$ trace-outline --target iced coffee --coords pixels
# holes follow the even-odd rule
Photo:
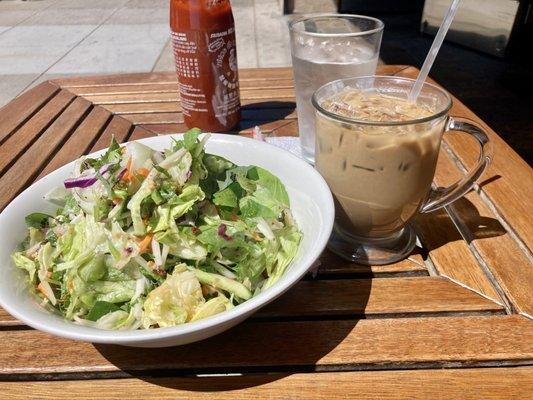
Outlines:
[[[402,95],[369,89],[363,90],[348,87],[321,102],[321,107],[340,118],[333,118],[325,113],[317,112],[316,121],[316,167],[324,177],[336,199],[336,224],[347,233],[360,237],[379,238],[387,237],[399,231],[418,210],[427,198],[435,171],[441,137],[447,118],[430,119],[436,112],[430,101],[423,104],[411,103]]]

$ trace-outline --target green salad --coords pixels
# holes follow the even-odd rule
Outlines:
[[[12,255],[15,265],[27,273],[30,284],[45,305],[52,307],[69,321],[103,329],[135,329],[173,326],[202,319],[227,310],[251,298],[272,285],[282,276],[295,256],[302,236],[290,212],[288,195],[281,181],[268,171],[257,166],[238,166],[223,157],[205,153],[204,145],[210,135],[200,136],[199,129],[192,129],[162,153],[134,141],[123,146],[114,141],[100,158],[83,157],[76,161],[72,178],[65,180],[64,187],[51,190],[44,198],[60,207],[54,215],[34,213],[27,216],[28,234],[17,252]]]

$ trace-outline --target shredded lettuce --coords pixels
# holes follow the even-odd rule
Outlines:
[[[145,328],[155,325],[162,327],[172,326],[184,323],[192,319],[199,307],[204,304],[205,300],[202,294],[201,285],[194,273],[188,270],[185,264],[178,264],[174,269],[174,271],[160,286],[149,293],[145,301],[142,323]]]

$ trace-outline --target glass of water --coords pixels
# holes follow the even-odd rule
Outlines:
[[[312,94],[324,84],[334,80],[361,76],[374,75],[377,63],[384,25],[382,21],[373,17],[345,14],[318,14],[295,20],[289,24],[291,43],[291,49],[294,74],[299,130],[303,156],[310,162],[314,164],[315,145],[315,128],[314,111],[311,101]]]

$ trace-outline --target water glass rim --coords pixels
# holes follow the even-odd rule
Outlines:
[[[446,106],[441,110],[429,116],[410,120],[400,121],[380,121],[362,120],[345,116],[324,109],[319,103],[317,94],[324,88],[341,83],[366,79],[373,79],[408,82],[414,85],[415,79],[394,76],[374,75],[340,79],[329,82],[323,85],[314,92],[312,96],[311,103],[317,111],[334,120],[354,124],[377,126],[398,126],[415,124],[428,122],[441,117],[447,114],[451,108],[452,104],[452,100],[449,93],[436,85],[426,82],[424,82],[421,93],[429,88],[441,93],[446,99]]]
[[[331,13],[319,13],[317,14],[310,14],[294,20],[289,23],[289,30],[292,32],[297,32],[304,35],[318,37],[353,37],[369,35],[383,31],[384,27],[384,23],[380,19],[364,15]],[[330,17],[342,19],[353,19],[370,20],[376,22],[377,26],[372,29],[360,32],[340,33],[324,33],[295,30],[294,26],[299,23],[325,17]]]

